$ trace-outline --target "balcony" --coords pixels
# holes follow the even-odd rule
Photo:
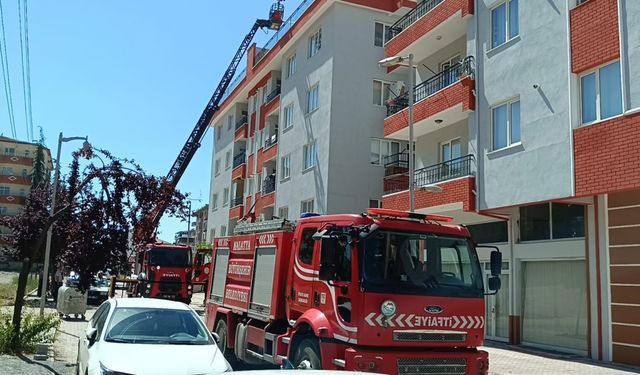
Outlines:
[[[444,126],[458,122],[466,118],[469,111],[475,110],[475,97],[473,91],[475,85],[474,76],[474,56],[468,56],[461,62],[441,72],[421,83],[414,88],[414,129],[417,137],[439,129]],[[384,126],[385,136],[395,138],[408,138],[408,116],[404,112],[408,106],[408,95],[404,94],[387,102],[387,117]]]
[[[234,208],[232,207],[242,206],[244,203],[244,198],[243,196],[239,196],[237,197],[233,197],[231,200],[231,207]]]
[[[473,175],[475,160],[474,155],[467,155],[455,159],[416,170],[414,174],[414,183],[417,188],[423,187],[458,178]],[[388,174],[386,173],[387,167],[396,170],[404,168],[397,165],[403,162],[395,163],[391,162],[389,167],[385,164],[384,194],[389,194],[404,190],[408,190],[409,184],[408,172]],[[399,155],[407,155],[404,166],[408,164],[408,154],[396,154]],[[395,155],[390,156],[395,158]]]
[[[246,139],[248,136],[248,116],[244,113],[236,122],[235,127],[235,131],[234,140]]]
[[[243,126],[248,124],[248,118],[247,114],[244,114],[236,121],[235,125],[235,129],[238,130],[243,127]]]
[[[266,149],[276,144],[277,144],[278,139],[277,134],[273,134],[272,136],[266,138],[265,141],[264,145],[264,149]]]
[[[272,193],[275,192],[276,183],[276,179],[275,175],[271,175],[264,179],[262,189],[262,195],[264,196]]]
[[[240,196],[232,198],[230,204],[231,206],[229,210],[229,218],[232,219],[240,218],[243,216],[244,212],[244,197]]]
[[[417,61],[420,61],[454,41],[466,35],[467,29],[467,17],[473,14],[473,0],[422,0],[408,13],[391,26],[388,32],[385,47],[385,56],[405,55],[409,53],[413,53]]]
[[[235,168],[246,163],[246,152],[242,152],[237,155],[234,156],[233,161],[233,168]]]
[[[269,93],[266,98],[266,103],[268,103],[280,95],[281,91],[281,87],[280,86],[276,86],[276,88]]]

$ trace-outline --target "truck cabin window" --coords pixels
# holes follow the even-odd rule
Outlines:
[[[315,243],[313,236],[316,232],[318,228],[308,228],[303,230],[300,245],[298,256],[301,262],[310,266],[313,262],[313,254]]]
[[[154,248],[149,251],[149,264],[153,266],[178,267],[187,267],[191,266],[190,257],[190,251],[187,249],[156,248],[155,248]]]
[[[361,242],[361,263],[363,288],[373,291],[409,294],[444,295],[479,297],[483,295],[483,281],[476,254],[466,238],[441,236],[432,234],[380,231]]]
[[[351,281],[351,246],[348,242],[346,236],[339,238],[322,238],[321,263],[321,267],[326,270],[331,276],[331,280],[347,282]]]

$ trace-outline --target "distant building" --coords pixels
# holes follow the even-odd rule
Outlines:
[[[179,245],[185,246],[189,245],[190,246],[194,246],[195,231],[193,229],[189,231],[180,231],[176,232],[175,237],[174,244]]]
[[[212,241],[207,238],[208,218],[208,211],[209,205],[207,204],[193,212],[192,216],[196,218],[194,232],[195,230],[195,244],[198,245],[206,243]]]

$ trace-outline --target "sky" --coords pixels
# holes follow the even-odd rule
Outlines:
[[[39,126],[43,128],[45,143],[54,153],[60,131],[66,136],[87,136],[94,147],[110,150],[116,156],[135,159],[149,173],[161,176],[166,175],[216,87],[238,46],[257,18],[267,18],[272,0],[193,0],[185,1],[149,0],[114,0],[106,1],[37,0],[28,2],[28,26],[33,126],[37,138]],[[0,1],[4,11],[4,28],[14,111],[18,140],[28,140],[23,97],[18,1]],[[179,190],[190,194],[194,210],[208,203],[209,196],[213,130],[209,130],[202,144],[178,185]],[[159,239],[173,242],[175,232],[187,229],[187,223],[174,218],[163,217],[159,231]],[[11,137],[4,85],[0,80],[0,132]],[[63,143],[61,162],[63,175],[71,157],[71,152],[82,146],[82,142]],[[259,30],[254,40],[260,47],[272,36]],[[285,4],[287,14],[297,7],[301,0],[288,0]],[[238,71],[245,67],[244,61]]]

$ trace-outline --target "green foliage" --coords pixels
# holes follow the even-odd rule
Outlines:
[[[10,284],[0,284],[0,306],[4,306],[13,305],[15,301],[15,297],[17,289],[18,281],[19,276],[16,275]],[[38,284],[37,276],[31,274],[27,281],[27,285],[25,295],[37,288]]]
[[[53,313],[42,316],[31,312],[27,312],[22,315],[21,331],[17,343],[12,344],[12,340],[14,328],[11,322],[11,314],[6,311],[0,311],[0,354],[25,353],[34,353],[35,345],[39,343],[52,343],[54,339],[55,331],[59,326],[61,322],[58,316]]]

